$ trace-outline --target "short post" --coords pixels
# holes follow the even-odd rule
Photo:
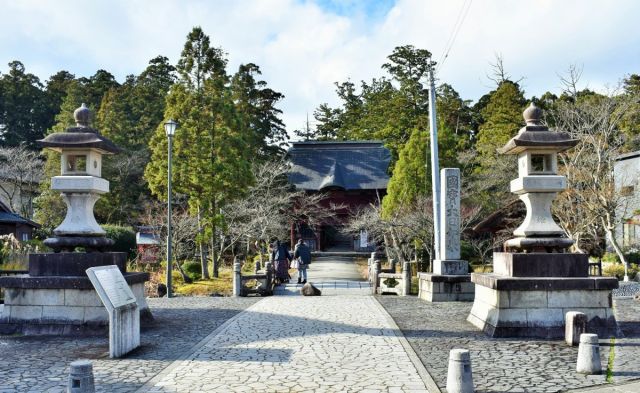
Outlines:
[[[409,296],[411,292],[411,269],[410,262],[406,261],[403,264],[402,276],[403,278],[402,296]]]
[[[473,393],[474,389],[472,375],[471,363],[469,350],[463,349],[452,349],[450,352],[446,388],[448,393]]]
[[[372,277],[371,276],[372,283],[372,287],[371,285],[372,290],[372,294],[376,294],[377,293],[378,283],[378,275],[380,272],[381,268],[381,264],[380,260],[375,260],[373,264]]]
[[[577,372],[590,375],[602,373],[602,367],[600,357],[598,334],[580,334],[580,340],[576,370]]]
[[[95,393],[95,388],[92,364],[89,360],[78,360],[71,363],[67,387],[67,393]]]
[[[242,266],[240,260],[236,258],[234,262],[233,273],[233,297],[237,297],[241,296],[241,285],[242,287],[241,279],[242,281],[241,274],[241,268]]]
[[[256,273],[257,275],[261,268],[261,265],[260,260],[256,260],[258,261],[255,261],[255,266],[254,271],[255,275]]]
[[[582,333],[587,333],[587,315],[581,312],[571,311],[565,314],[565,339],[566,343],[572,346],[575,346],[579,344],[580,337]]]
[[[266,283],[269,291],[271,291],[273,287],[273,276],[272,263],[271,261],[267,261],[265,265]]]

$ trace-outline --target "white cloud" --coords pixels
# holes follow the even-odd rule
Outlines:
[[[15,59],[23,61],[28,69],[44,79],[60,69],[66,69],[78,75],[92,75],[99,67],[108,70],[122,80],[126,74],[139,73],[151,58],[162,53],[177,62],[186,35],[193,26],[200,25],[211,37],[214,45],[223,47],[229,54],[229,71],[233,72],[240,63],[253,62],[261,66],[265,80],[275,89],[284,93],[286,97],[281,106],[289,131],[302,126],[307,114],[322,102],[336,103],[334,82],[350,78],[355,82],[383,75],[380,66],[396,45],[412,44],[431,50],[438,59],[464,0],[448,1],[400,0],[381,18],[369,19],[358,6],[353,16],[335,15],[312,2],[295,0],[189,1],[78,1],[0,0],[0,10],[4,16],[0,31],[0,65]],[[505,0],[475,0],[451,52],[439,75],[440,81],[452,84],[465,98],[476,99],[492,86],[486,75],[497,51],[503,55],[507,71],[514,77],[526,77],[523,83],[528,95],[539,95],[547,90],[557,91],[559,83],[558,75],[573,63],[584,65],[583,81],[593,89],[614,83],[626,74],[640,71],[639,33],[635,18],[640,10],[640,3],[631,0],[611,2],[592,0],[539,0],[532,2]]]

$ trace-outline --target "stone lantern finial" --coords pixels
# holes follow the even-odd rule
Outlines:
[[[90,112],[89,108],[84,104],[86,103],[82,103],[81,106],[74,111],[74,118],[78,127],[89,127],[90,117]]]
[[[540,126],[542,117],[542,110],[536,106],[532,101],[529,107],[523,111],[523,116],[527,126]]]

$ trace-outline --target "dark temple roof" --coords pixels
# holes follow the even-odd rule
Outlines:
[[[14,214],[8,205],[1,201],[0,202],[0,223],[5,224],[23,224],[31,226],[39,229],[40,225],[15,213]]]
[[[386,189],[389,178],[387,171],[391,157],[389,150],[380,141],[348,141],[334,142],[307,141],[305,142],[294,142],[288,152],[292,167],[289,176],[289,181],[299,189],[308,190],[320,190],[331,187],[341,188],[347,190],[357,190]]]

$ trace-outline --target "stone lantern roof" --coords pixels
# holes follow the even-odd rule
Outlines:
[[[502,148],[498,149],[499,154],[518,154],[526,150],[540,149],[553,150],[558,152],[566,150],[576,145],[579,141],[576,139],[572,139],[568,133],[562,131],[556,132],[549,131],[548,127],[544,126],[541,121],[542,115],[542,110],[531,103],[529,107],[522,113],[526,123],[525,127],[521,128],[516,136],[507,142]]]
[[[59,151],[70,148],[91,148],[99,150],[103,154],[114,154],[122,151],[114,143],[107,138],[101,135],[99,131],[89,126],[90,115],[90,111],[84,103],[79,108],[74,111],[74,117],[76,122],[76,126],[67,128],[65,132],[54,133],[47,136],[43,139],[37,141],[38,145],[41,147]]]

